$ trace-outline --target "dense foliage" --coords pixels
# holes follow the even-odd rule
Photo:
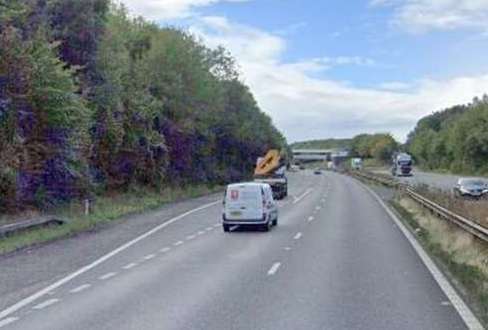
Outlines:
[[[208,49],[186,32],[171,28],[164,28],[139,18],[131,18],[124,8],[104,0],[0,0],[0,211],[28,206],[45,207],[64,201],[110,190],[126,189],[136,184],[155,187],[193,183],[221,183],[242,179],[251,174],[256,158],[270,148],[286,148],[286,141],[273,125],[270,118],[260,110],[249,89],[240,81],[231,56],[223,49]]]
[[[385,163],[389,163],[394,152],[399,151],[399,145],[397,141],[393,138],[391,134],[381,133],[376,134],[362,134],[355,136],[352,140],[352,154],[359,157],[364,158],[373,158],[380,162]]]
[[[465,105],[460,105],[434,113],[421,119],[414,130],[409,136],[407,143],[408,148],[420,165],[429,169],[439,169],[457,172],[488,174],[488,96],[481,98],[475,98],[471,104]]]

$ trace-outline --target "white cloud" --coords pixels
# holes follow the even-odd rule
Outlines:
[[[118,0],[127,6],[131,13],[143,16],[148,19],[153,20],[164,20],[184,18],[194,15],[193,14],[192,10],[196,8],[211,5],[220,2],[245,2],[249,0]]]
[[[243,72],[245,81],[251,88],[263,110],[270,114],[279,128],[283,131],[290,141],[326,137],[344,137],[363,132],[388,131],[400,139],[405,139],[406,135],[420,117],[433,111],[457,104],[469,102],[474,96],[488,92],[488,75],[455,78],[447,81],[421,80],[410,86],[400,82],[386,83],[378,88],[357,88],[347,83],[329,79],[319,79],[311,76],[310,72],[323,71],[333,65],[371,65],[370,61],[354,57],[338,59],[322,58],[289,63],[282,60],[282,56],[286,49],[286,41],[278,36],[250,27],[232,23],[222,17],[208,17],[202,19],[192,28],[192,32],[202,37],[209,46],[223,45],[235,55]]]
[[[411,32],[423,32],[431,30],[451,30],[461,28],[466,28],[479,29],[484,31],[488,30],[488,0],[371,0],[369,5],[376,6],[394,6],[395,8],[393,23]]]

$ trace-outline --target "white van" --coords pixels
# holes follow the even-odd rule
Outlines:
[[[267,232],[271,226],[276,226],[278,222],[278,212],[277,205],[273,198],[272,190],[269,184],[257,183],[246,183],[232,184],[227,186],[224,199],[223,218],[223,231],[228,232],[231,226],[238,225],[254,225],[259,226]]]

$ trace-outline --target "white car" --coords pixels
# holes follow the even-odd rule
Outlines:
[[[268,231],[272,226],[276,226],[278,222],[278,211],[277,204],[273,198],[272,190],[269,184],[259,183],[241,183],[228,185],[226,189],[223,205],[223,231],[228,232],[232,226],[239,225],[249,225],[261,227],[264,231]]]

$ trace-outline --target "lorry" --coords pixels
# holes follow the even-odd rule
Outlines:
[[[285,158],[281,155],[279,150],[272,149],[268,151],[266,155],[263,157],[258,158],[254,174],[254,181],[260,183],[266,183],[270,185],[275,199],[284,199],[288,194],[288,181],[286,175],[285,176],[287,166]]]
[[[395,153],[392,158],[392,167],[391,171],[393,176],[411,176],[412,174],[412,167],[413,163],[412,158],[409,154],[405,153]]]
[[[362,158],[352,158],[351,161],[351,168],[352,170],[356,170],[358,171],[362,170],[363,165]]]

